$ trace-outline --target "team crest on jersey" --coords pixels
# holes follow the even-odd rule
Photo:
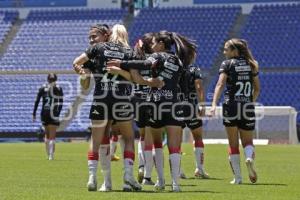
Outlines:
[[[108,57],[116,58],[120,59],[124,59],[125,55],[124,53],[114,51],[106,50],[105,49],[104,54],[107,58]]]

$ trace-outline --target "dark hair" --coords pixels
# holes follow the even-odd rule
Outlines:
[[[174,32],[162,31],[158,32],[160,33],[155,34],[155,41],[158,42],[163,42],[167,50],[171,50],[172,45],[175,45],[176,54],[180,59],[183,63],[184,66],[187,66],[193,63],[196,57],[196,52],[197,46],[194,41],[179,34]]]
[[[154,34],[155,33],[151,32],[143,35],[141,39],[139,39],[134,48],[137,58],[141,59],[145,59],[145,54],[150,54],[152,53],[152,49],[151,46],[152,40],[154,36]]]
[[[251,67],[253,72],[257,72],[258,70],[258,65],[252,54],[250,48],[249,50],[248,44],[246,40],[242,39],[233,38],[233,39],[228,40],[227,43],[228,44],[230,49],[233,50],[237,50],[238,53],[240,57],[244,57],[247,60]]]
[[[48,82],[51,83],[57,81],[57,75],[54,73],[49,73],[47,77]]]
[[[95,24],[91,26],[90,29],[90,30],[95,29],[97,29],[98,32],[102,34],[107,34],[109,37],[111,33],[110,27],[106,24]]]

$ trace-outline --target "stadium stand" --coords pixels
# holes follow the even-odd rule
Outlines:
[[[42,85],[46,83],[46,75],[10,75],[12,76],[1,77],[0,82],[0,87],[5,89],[3,90],[1,95],[6,98],[1,98],[0,105],[0,132],[34,132],[38,130],[40,126],[39,118],[42,101],[40,101],[39,108],[37,112],[37,122],[33,123],[32,118],[33,107],[38,90]],[[61,116],[63,116],[66,111],[68,107],[74,100],[79,90],[77,87],[78,75],[58,75],[58,80],[57,84],[63,88],[64,94],[64,104]],[[84,131],[87,127],[89,125],[89,121],[88,117],[90,104],[88,100],[85,107],[84,105],[82,111],[81,110],[82,115],[80,118],[83,124],[82,126],[78,122],[78,118],[74,119],[71,124],[65,131]]]
[[[270,3],[279,2],[283,2],[283,0],[193,0],[194,4],[217,4],[228,3],[226,4],[235,3]],[[295,0],[298,1],[300,0]]]
[[[286,73],[278,72],[264,72],[266,73],[261,73],[260,77],[261,83],[261,94],[258,100],[261,103],[266,106],[291,106],[295,107],[299,111],[300,109],[300,101],[299,103],[300,95],[300,87],[299,89],[300,81],[300,72],[284,72]],[[298,114],[298,122],[300,122],[300,117]]]
[[[40,11],[40,10],[31,11],[28,17],[22,25],[17,35],[12,42],[3,56],[0,61],[1,70],[29,70],[47,69],[51,70],[70,69],[74,57],[85,50],[88,45],[88,31],[91,24],[98,23],[106,23],[110,25],[117,23],[121,23],[126,11],[119,9],[83,9],[61,10]]]
[[[259,62],[261,67],[268,68],[300,67],[300,58],[297,52],[300,52],[300,43],[299,39],[300,35],[300,4],[281,4],[277,5],[273,5],[255,6],[251,12],[247,23],[243,31],[242,35],[249,43],[254,55]]]
[[[86,6],[87,4],[87,0],[74,0],[70,1],[60,0],[14,0],[16,1],[10,0],[1,0],[0,2],[0,6],[1,8],[8,7],[6,8],[13,7],[50,7],[69,6]]]
[[[215,58],[219,53],[224,41],[228,37],[230,29],[231,29],[237,17],[241,12],[241,7],[237,6],[221,6],[215,7],[199,8],[195,7],[179,8],[174,8],[142,9],[134,21],[132,26],[129,31],[132,45],[141,35],[147,32],[153,32],[163,30],[178,32],[191,38],[197,41],[198,47],[198,55],[196,65],[201,67],[208,68],[212,66]]]
[[[0,11],[0,44],[2,43],[5,38],[7,34],[10,30],[12,26],[12,25],[18,16],[19,15],[17,11]]]
[[[54,70],[71,69],[72,60],[88,46],[87,34],[90,25],[94,23],[106,23],[110,24],[121,23],[126,14],[126,10],[116,9],[78,9],[66,10],[57,9],[53,10],[35,10],[30,13],[4,55],[0,59],[0,71],[15,70]],[[261,95],[258,101],[268,106],[292,106],[300,110],[299,96],[300,74],[300,62],[298,54],[300,46],[299,40],[300,32],[299,24],[300,20],[300,4],[281,5],[273,5],[255,6],[250,14],[246,24],[242,31],[242,37],[248,40],[250,46],[263,71],[267,68],[278,72],[261,72]],[[210,70],[216,59],[220,55],[223,44],[241,12],[241,6],[219,6],[215,7],[199,7],[142,9],[134,19],[129,30],[131,45],[143,34],[150,31],[154,32],[163,29],[179,32],[197,41],[199,49],[196,65]],[[5,97],[0,103],[0,132],[33,132],[39,128],[40,123],[32,123],[32,110],[37,90],[46,80],[46,75],[12,75],[0,79],[0,86],[7,89],[2,91]],[[0,43],[18,15],[16,11],[0,12]],[[78,124],[78,118],[73,120],[67,131],[84,131],[88,125],[89,101],[86,106],[81,110],[83,125]],[[77,95],[76,89],[65,97],[66,104],[63,109],[63,114]],[[59,75],[59,80],[70,81],[72,85],[77,85],[77,75]],[[207,94],[212,94],[217,78],[217,72],[210,82]],[[287,121],[278,119],[278,123],[272,123],[279,132]],[[210,131],[223,129],[221,120],[219,126],[207,124]],[[60,83],[67,95],[70,88],[66,82]],[[279,72],[296,66],[293,72]],[[207,95],[207,99],[210,103],[212,95]],[[300,115],[297,122],[300,123]]]

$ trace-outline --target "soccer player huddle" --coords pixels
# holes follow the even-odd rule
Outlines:
[[[88,166],[89,176],[87,187],[89,191],[97,191],[97,172],[99,159],[104,178],[104,182],[98,191],[112,191],[111,168],[111,157],[109,153],[109,138],[112,127],[119,130],[124,143],[123,152],[124,167],[123,186],[123,191],[139,191],[143,188],[139,184],[154,185],[154,190],[161,191],[165,189],[163,143],[163,133],[166,133],[171,179],[171,191],[180,192],[181,153],[182,131],[187,126],[193,134],[195,158],[196,162],[195,177],[207,179],[209,175],[205,172],[203,164],[204,154],[202,119],[205,115],[205,95],[200,68],[193,66],[197,53],[197,46],[193,41],[178,33],[165,31],[143,34],[132,49],[129,45],[127,29],[122,25],[116,24],[111,28],[104,24],[96,24],[91,27],[89,33],[90,47],[73,61],[74,70],[80,75],[82,89],[88,89],[92,77],[95,83],[93,102],[90,111],[91,127],[92,131],[88,156]],[[224,53],[227,59],[221,64],[219,79],[215,89],[212,105],[209,116],[215,115],[215,110],[223,89],[226,85],[226,90],[223,105],[223,119],[229,141],[229,160],[233,171],[234,177],[232,184],[242,184],[240,165],[239,136],[242,142],[244,149],[249,177],[252,183],[257,182],[257,175],[254,168],[254,158],[253,133],[255,122],[254,104],[259,94],[258,64],[254,59],[245,40],[237,39],[232,39],[225,42]],[[133,120],[135,121],[139,129],[140,138],[138,147],[139,169],[137,182],[134,176],[133,166],[135,159]],[[154,165],[158,177],[155,184],[151,179],[151,172]]]

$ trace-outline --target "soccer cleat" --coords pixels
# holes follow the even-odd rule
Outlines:
[[[138,171],[138,175],[137,178],[139,183],[141,184],[143,182],[144,176],[144,168],[142,167],[140,167]]]
[[[91,175],[90,174],[89,179],[87,185],[88,191],[96,191],[97,189],[97,181],[95,176]]]
[[[157,191],[161,191],[165,190],[165,181],[160,181],[158,179],[154,186],[154,189]]]
[[[155,185],[155,183],[150,179],[152,178],[144,178],[142,182],[143,185]]]
[[[235,178],[229,183],[231,184],[235,185],[233,184],[239,185],[237,184],[242,184],[242,179],[240,178]]]
[[[195,172],[194,176],[197,178],[207,179],[211,178],[210,177],[207,173],[202,170],[196,169]]]
[[[112,186],[105,183],[103,183],[101,187],[99,189],[100,192],[108,192],[112,190]]]
[[[172,192],[181,192],[180,186],[176,184],[172,184]]]
[[[51,153],[48,158],[48,160],[54,160],[54,157]]]
[[[254,163],[253,159],[249,158],[247,159],[246,160],[246,165],[248,170],[249,176],[249,178],[252,183],[256,183],[257,181],[257,176],[256,172],[254,168]]]
[[[132,192],[133,190],[131,186],[125,183],[124,183],[123,187],[123,191],[126,192]]]
[[[134,191],[140,191],[142,188],[140,184],[129,174],[125,172],[124,177],[124,181],[125,185],[129,185],[132,189]],[[124,188],[123,186],[123,190],[124,192]]]
[[[182,170],[180,173],[180,176],[178,176],[182,179],[187,179],[187,178],[184,172]]]
[[[111,157],[111,161],[119,161],[120,159],[121,158],[115,155],[112,155]]]

